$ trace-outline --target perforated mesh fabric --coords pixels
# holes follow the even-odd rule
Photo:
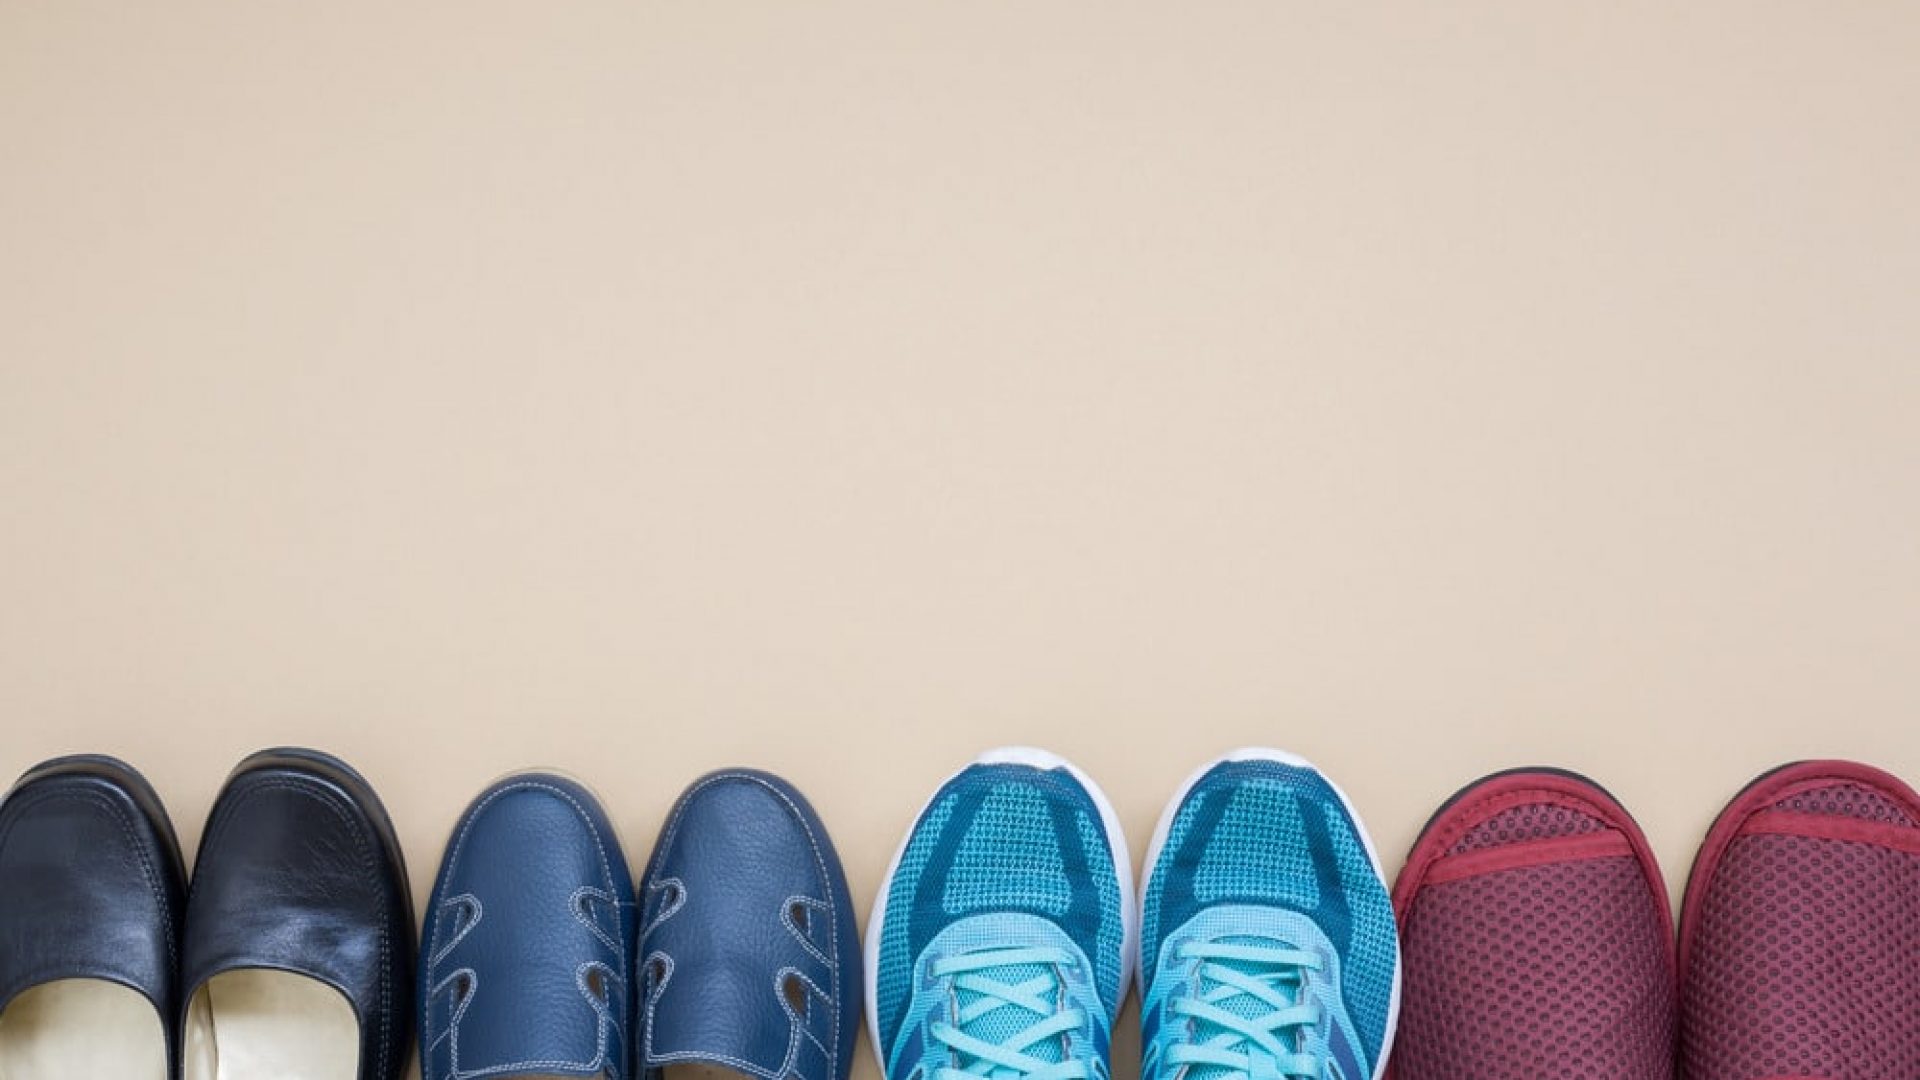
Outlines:
[[[1917,825],[1915,817],[1891,797],[1861,785],[1841,783],[1800,792],[1776,803],[1777,809],[1803,813],[1847,817],[1888,824]]]
[[[1550,864],[1492,873],[1421,889],[1411,905],[1404,938],[1405,989],[1394,1066],[1395,1080],[1673,1080],[1674,988],[1666,947],[1667,927],[1638,861],[1628,856]]]
[[[1920,1075],[1920,857],[1865,843],[1776,835],[1748,835],[1732,842],[1710,879],[1698,916],[1684,997],[1683,1056],[1690,1080],[1743,1080],[1779,1076],[1827,1076],[1852,1080],[1909,1080]],[[1877,801],[1841,791],[1830,799],[1801,795],[1808,805],[1849,806],[1877,816]]]
[[[950,916],[1010,907],[1041,912],[1056,917],[1065,914],[1072,896],[1047,800],[1038,790],[1024,785],[1002,784],[986,793],[954,856],[941,904]]]
[[[1195,784],[1175,813],[1166,841],[1150,873],[1143,907],[1142,953],[1150,965],[1158,960],[1162,936],[1216,903],[1243,903],[1272,906],[1306,915],[1334,942],[1342,963],[1340,986],[1333,990],[1344,1002],[1366,1056],[1377,1058],[1390,1008],[1398,949],[1397,934],[1385,884],[1367,856],[1338,793],[1314,770],[1272,760],[1224,762]]]
[[[1403,924],[1404,993],[1393,1080],[1672,1080],[1674,1075],[1675,997],[1669,949],[1671,931],[1659,899],[1665,884],[1651,879],[1636,858],[1625,856],[1506,869],[1417,890]],[[1544,801],[1521,803],[1480,822],[1449,848],[1450,856],[1520,843],[1581,836],[1614,829],[1612,823],[1592,812]],[[1453,813],[1471,813],[1472,799],[1462,798]]]
[[[915,826],[890,883],[882,927],[873,1007],[888,1051],[912,1000],[915,952],[956,919],[997,912],[1022,912],[1045,917],[1066,933],[1094,965],[1095,980],[1104,1001],[1117,1005],[1122,966],[1122,898],[1097,803],[1069,772],[1012,765],[976,765],[949,782]]]
[[[1298,802],[1286,786],[1254,780],[1234,790],[1194,872],[1192,887],[1196,900],[1205,905],[1231,898],[1256,897],[1294,910],[1311,910],[1320,903],[1320,894]]]
[[[1390,900],[1383,890],[1376,903],[1369,886],[1352,909],[1352,930],[1345,956],[1344,989],[1364,1033],[1378,1037],[1383,1029],[1366,1027],[1370,1021],[1359,1017],[1384,1018],[1390,1010],[1392,990],[1400,960],[1399,930],[1393,916]],[[1378,881],[1372,861],[1351,829],[1344,825],[1344,813],[1338,806],[1323,804],[1321,811],[1328,823],[1328,831],[1342,882]]]
[[[957,794],[949,793],[932,803],[917,823],[901,855],[900,862],[889,887],[889,907],[903,913],[911,913],[919,903],[918,886],[959,799]],[[884,925],[875,985],[875,1007],[883,1033],[893,1031],[911,996],[913,958],[909,953],[911,918],[903,917],[889,920]]]
[[[1451,849],[1452,853],[1489,849],[1521,841],[1591,833],[1610,828],[1605,822],[1593,816],[1565,806],[1549,803],[1526,803],[1496,814],[1469,830]]]
[[[955,853],[941,905],[952,917],[1011,906],[1024,910],[1039,910],[1056,917],[1066,914],[1072,895],[1047,800],[1038,790],[1022,785],[1004,783],[987,793]],[[968,1033],[997,1045],[1035,1023],[1036,1017],[1017,1009],[1001,1007],[967,1026]],[[1023,965],[991,970],[993,978],[1015,985],[1046,972],[1040,965]],[[1064,1055],[1064,1038],[1030,1046],[1025,1052],[1041,1060],[1060,1061]],[[963,991],[958,995],[962,1008],[973,1004],[980,995]]]
[[[1164,907],[1162,900],[1168,872],[1182,872],[1189,868],[1174,866],[1180,848],[1191,834],[1204,800],[1188,797],[1176,813],[1159,860],[1161,867],[1149,866],[1144,869],[1149,874],[1141,916],[1142,956],[1150,959],[1157,956],[1163,931],[1161,915]],[[1152,975],[1150,970],[1142,973],[1144,977]]]
[[[1103,913],[1099,923],[1096,951],[1091,954],[1101,966],[1101,976],[1112,987],[1117,987],[1120,972],[1112,966],[1115,959],[1125,963],[1124,923],[1120,915],[1122,904],[1133,904],[1134,898],[1130,895],[1122,897],[1118,878],[1110,872],[1093,875],[1098,901],[1098,910]],[[1084,814],[1079,818],[1079,837],[1084,850],[1110,860],[1103,824]]]

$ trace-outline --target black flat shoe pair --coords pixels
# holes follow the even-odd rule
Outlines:
[[[110,757],[82,756],[52,760],[26,773],[0,804],[0,1079],[30,1080],[400,1080],[411,1038],[414,926],[405,866],[390,823],[374,791],[346,764],[312,750],[264,750],[243,761],[228,779],[209,816],[189,890],[173,827],[156,793],[134,769]]]

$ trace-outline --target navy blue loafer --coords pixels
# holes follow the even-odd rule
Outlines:
[[[572,779],[529,772],[494,783],[475,800],[454,829],[427,912],[421,966],[421,1048],[423,1080],[454,1080],[494,1076],[589,1077],[630,1080],[630,965],[635,942],[634,897],[631,876],[611,824],[593,794]]]
[[[784,780],[762,772],[740,769],[713,773],[692,785],[672,810],[645,875],[639,973],[642,998],[642,1067],[650,1073],[674,1066],[704,1066],[767,1080],[846,1080],[861,1008],[860,948],[845,874],[821,820],[800,793]]]
[[[25,774],[0,805],[0,1077],[24,1080],[113,1076],[116,1080],[163,1080],[175,1074],[175,995],[185,887],[180,852],[165,810],[145,780],[126,764],[106,757],[84,756],[50,760]]]
[[[186,1080],[401,1080],[410,1058],[415,935],[410,884],[395,831],[376,792],[363,777],[337,758],[309,749],[283,748],[258,752],[236,766],[209,815],[191,880],[180,971],[184,1015],[182,1072]]]

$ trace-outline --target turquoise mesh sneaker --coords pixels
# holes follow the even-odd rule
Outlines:
[[[1104,795],[1080,770],[1044,751],[1008,748],[987,754],[944,784],[917,818],[884,881],[869,923],[866,942],[867,1015],[872,1043],[887,1080],[1110,1080],[1110,1029],[1128,988],[1136,945],[1130,858],[1113,811]]]
[[[1195,773],[1167,808],[1148,850],[1141,942],[1143,1080],[1373,1080],[1383,1075],[1399,1010],[1400,966],[1396,928],[1386,882],[1370,840],[1345,795],[1310,764],[1277,751],[1249,749],[1219,759]]]

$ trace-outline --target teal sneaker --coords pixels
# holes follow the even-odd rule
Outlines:
[[[1007,749],[988,753],[944,784],[918,816],[882,884],[866,935],[867,1016],[872,1044],[887,1080],[1110,1080],[1110,1030],[1130,982],[1137,944],[1129,853],[1110,803],[1088,777],[1060,758],[1034,749]]]
[[[1376,1080],[1383,1075],[1398,1015],[1401,980],[1397,935],[1388,888],[1371,841],[1346,796],[1310,764],[1275,750],[1238,750],[1196,772],[1167,807],[1149,849],[1142,907],[1142,1079],[1152,1080]]]

